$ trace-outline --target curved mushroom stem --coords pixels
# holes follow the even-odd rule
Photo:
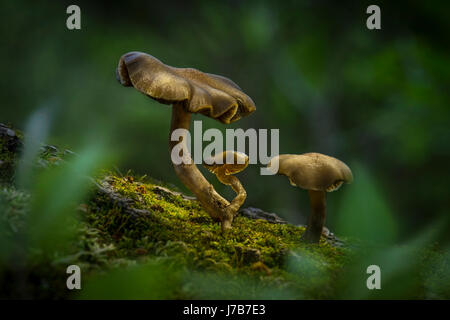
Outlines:
[[[323,191],[316,191],[310,190],[308,191],[310,202],[310,207],[311,211],[309,217],[306,231],[302,237],[302,240],[308,243],[319,243],[325,221],[326,213],[326,193]]]
[[[212,185],[206,180],[193,161],[189,153],[183,154],[183,158],[191,159],[189,164],[182,163],[178,165],[173,163],[174,168],[177,175],[184,185],[193,192],[204,208],[210,215],[213,219],[222,221],[222,229],[224,229],[231,228],[231,224],[225,223],[228,219],[227,208],[230,204],[228,201],[218,194]],[[181,141],[171,141],[172,132],[178,128],[189,130],[190,124],[191,114],[185,111],[182,103],[174,103],[173,105],[171,125],[169,140],[169,152],[172,153],[172,149]],[[187,136],[182,134],[181,139],[184,146],[184,150],[188,150],[186,146]],[[224,222],[226,227],[224,228]]]
[[[233,222],[234,217],[239,209],[243,204],[247,196],[247,194],[244,188],[238,178],[234,176],[230,175],[225,175],[223,171],[219,169],[216,174],[217,177],[220,182],[226,185],[230,185],[237,194],[230,204],[226,209],[225,219],[222,222],[222,228],[224,229],[231,228],[232,220]]]

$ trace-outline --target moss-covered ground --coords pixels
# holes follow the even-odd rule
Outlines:
[[[186,272],[204,277],[219,276],[207,282],[225,277],[230,285],[233,278],[236,285],[246,279],[252,288],[281,288],[300,285],[303,292],[312,286],[310,298],[332,297],[333,292],[324,290],[314,292],[314,288],[325,280],[320,277],[324,272],[337,276],[348,257],[349,250],[341,247],[334,247],[323,238],[319,246],[303,245],[299,240],[305,228],[287,224],[276,224],[260,219],[252,219],[238,215],[235,219],[232,230],[222,234],[219,223],[213,221],[195,200],[188,199],[154,182],[141,182],[131,176],[124,177],[109,175],[98,181],[100,187],[91,194],[90,201],[78,205],[76,222],[77,228],[76,236],[66,248],[52,257],[40,257],[34,253],[31,260],[41,262],[25,268],[28,280],[39,281],[28,292],[31,296],[65,298],[72,296],[64,287],[64,282],[56,284],[59,279],[64,278],[64,267],[70,264],[79,264],[87,276],[94,276],[107,270],[156,261],[175,268],[170,277],[176,278],[185,277]],[[7,204],[2,219],[8,222],[10,237],[18,230],[25,228],[24,223],[28,208],[29,194],[10,187],[3,186],[0,193],[0,199]],[[300,255],[305,259],[310,259],[318,270],[316,279],[310,278],[302,283],[286,269],[287,261]],[[179,287],[166,297],[173,298],[209,298],[199,291],[197,284],[193,290]],[[242,292],[234,288],[224,289],[213,294],[222,298],[230,297],[257,298],[259,293]],[[53,284],[51,289],[40,290],[41,282]],[[15,270],[10,270],[12,277]]]
[[[0,225],[3,229],[0,240],[4,244],[9,242],[9,247],[0,246],[0,272],[1,298],[174,298],[275,299],[322,299],[342,297],[342,280],[352,276],[352,266],[357,254],[348,239],[338,247],[323,237],[319,245],[308,245],[299,241],[305,227],[267,222],[263,219],[253,219],[240,214],[235,218],[232,230],[221,233],[220,225],[212,220],[195,199],[186,196],[161,182],[128,174],[122,175],[111,172],[105,172],[88,182],[90,193],[82,203],[74,203],[75,213],[69,220],[74,233],[64,247],[48,253],[30,243],[26,245],[27,215],[30,210],[30,192],[16,187],[10,180],[15,175],[8,171],[0,189],[1,208]],[[448,296],[448,290],[439,285],[448,268],[448,258],[444,259],[436,251],[427,249],[421,260],[437,259],[432,276],[423,281],[408,298],[441,298]],[[42,148],[37,161],[41,170],[61,165],[68,153],[49,146]],[[72,264],[79,265],[83,271],[83,291],[67,291],[65,268]],[[8,149],[7,154],[1,156],[3,163],[10,161],[7,168],[14,168],[16,160],[15,152]],[[427,296],[425,288],[431,288],[435,295]],[[5,153],[5,139],[0,149]]]
[[[155,183],[138,181],[131,176],[121,177],[109,175],[101,182],[107,191],[100,192],[88,205],[83,206],[86,221],[93,227],[106,234],[116,249],[114,253],[117,257],[130,258],[146,255],[169,256],[197,270],[211,271],[246,276],[256,276],[268,282],[281,279],[288,283],[289,275],[285,268],[287,260],[294,250],[300,251],[303,256],[325,262],[319,268],[336,273],[343,266],[348,250],[340,247],[334,247],[323,238],[319,246],[308,246],[300,243],[300,238],[305,228],[287,224],[276,224],[260,219],[252,219],[238,215],[233,222],[233,228],[225,233],[221,233],[220,224],[213,221],[197,202],[186,198]],[[127,205],[117,205],[117,198],[126,199]],[[131,212],[129,207],[139,209]]]

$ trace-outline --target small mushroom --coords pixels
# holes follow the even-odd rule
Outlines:
[[[234,122],[256,110],[254,102],[233,81],[221,76],[206,73],[190,68],[177,68],[169,66],[152,56],[141,52],[130,52],[121,56],[116,72],[117,79],[123,86],[132,86],[149,97],[164,104],[172,104],[172,116],[169,140],[169,152],[179,143],[183,143],[183,150],[187,150],[187,138],[185,133],[181,136],[179,142],[170,140],[172,133],[179,128],[189,130],[192,113],[199,113],[226,124]],[[192,160],[189,152],[184,152],[181,157],[191,161],[184,161],[180,164],[173,163],[177,175],[186,187],[192,191],[205,209],[214,219],[221,221],[226,219],[229,202],[217,193],[213,186],[207,181]],[[230,227],[226,222],[226,227]]]
[[[332,157],[318,153],[307,153],[299,155],[287,154],[277,156],[271,159],[268,165],[269,169],[273,161],[278,161],[278,174],[284,175],[288,177],[291,185],[295,186],[308,190],[311,212],[308,219],[307,228],[302,238],[302,240],[308,243],[319,243],[325,221],[326,213],[326,192],[330,192],[338,190],[344,183],[351,183],[353,180],[353,176],[349,167],[341,161]]]
[[[225,229],[231,228],[232,221],[235,215],[244,202],[247,196],[246,192],[238,178],[233,175],[240,172],[248,166],[249,160],[248,156],[243,153],[232,151],[225,151],[211,158],[205,160],[204,167],[216,175],[216,176],[221,183],[231,186],[236,193],[236,196],[227,208],[226,215],[222,222],[222,228]]]

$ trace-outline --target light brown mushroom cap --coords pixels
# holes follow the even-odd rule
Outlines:
[[[243,93],[239,86],[229,79],[221,76],[206,73],[190,68],[177,68],[169,66],[152,56],[141,52],[130,52],[121,56],[116,72],[116,77],[123,86],[134,86],[137,90],[162,103],[169,104],[183,101],[187,112],[200,113],[226,124],[236,121],[256,110],[256,106],[250,97]]]
[[[278,174],[284,175],[289,178],[291,185],[300,187],[307,190],[324,191],[329,192],[338,190],[343,183],[350,183],[354,180],[351,170],[344,162],[332,157],[318,153],[306,153],[299,155],[287,154],[274,157],[268,165],[269,169],[273,160],[278,157],[279,165]]]
[[[249,163],[249,159],[247,155],[243,153],[234,151],[225,151],[221,153],[212,157],[205,161],[203,165],[211,172],[215,174],[219,170],[221,170],[223,174],[228,175],[232,175],[242,171],[247,167]],[[226,163],[231,161],[227,161],[227,155],[232,161],[232,163]]]

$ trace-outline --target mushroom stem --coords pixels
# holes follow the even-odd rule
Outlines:
[[[230,175],[225,175],[222,171],[218,171],[216,175],[220,182],[226,185],[230,185],[237,195],[231,202],[229,206],[228,206],[226,210],[225,219],[222,223],[223,223],[225,229],[229,226],[231,229],[231,224],[233,220],[236,213],[246,200],[247,194],[244,188],[238,178],[234,176]]]
[[[309,217],[306,231],[302,237],[302,240],[308,243],[319,243],[325,221],[326,213],[326,194],[324,191],[320,191],[308,190],[309,197],[310,201],[310,207],[311,211]]]
[[[183,155],[183,157],[187,157],[191,160],[189,165],[182,163],[178,165],[174,163],[173,165],[177,175],[182,182],[189,190],[193,192],[204,208],[210,215],[213,219],[222,221],[222,228],[224,228],[223,224],[226,219],[225,209],[231,204],[228,201],[218,194],[212,185],[206,180],[193,161],[189,153]],[[191,117],[191,113],[186,112],[182,102],[173,103],[171,126],[169,138],[169,151],[171,155],[172,150],[179,142],[171,140],[172,132],[175,130],[180,128],[189,130]],[[184,150],[188,150],[186,143],[187,139],[186,135],[182,135],[181,139],[184,144]]]

